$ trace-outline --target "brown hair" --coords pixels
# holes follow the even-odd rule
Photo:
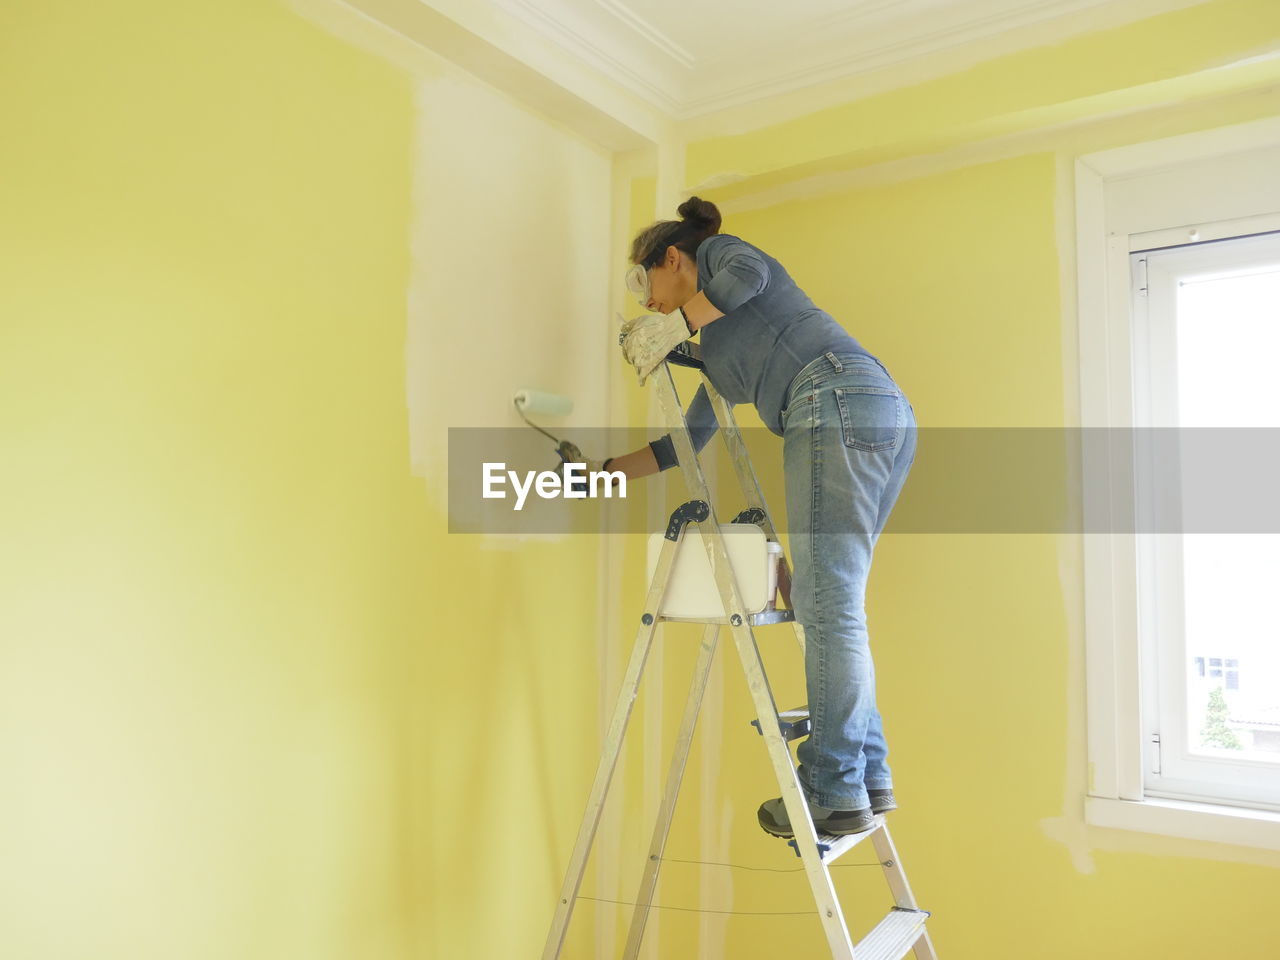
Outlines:
[[[719,232],[722,218],[715,204],[693,195],[678,207],[677,211],[683,219],[678,221],[670,220],[658,221],[641,231],[633,240],[630,259],[632,263],[641,264],[647,268],[660,263],[665,256],[667,248],[673,246],[694,258],[698,247],[706,238]]]

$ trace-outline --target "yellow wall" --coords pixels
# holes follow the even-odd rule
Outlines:
[[[138,0],[116,5],[70,2],[8,4],[0,18],[1,124],[5,132],[0,269],[0,420],[5,438],[3,575],[0,579],[0,746],[7,784],[0,794],[0,954],[24,960],[82,957],[400,957],[413,946],[420,907],[406,828],[412,818],[407,717],[414,701],[406,664],[423,638],[426,517],[405,467],[401,356],[409,154],[409,86],[388,67],[349,51],[274,4],[176,5]]]
[[[12,960],[482,957],[525,955],[542,940],[591,773],[597,733],[598,546],[587,537],[508,546],[445,533],[444,494],[414,467],[439,461],[444,428],[479,410],[516,426],[508,400],[517,385],[544,386],[595,410],[606,386],[589,351],[575,363],[535,332],[581,341],[603,315],[545,296],[549,289],[578,289],[593,260],[572,268],[574,247],[607,247],[610,158],[542,118],[515,115],[509,100],[470,81],[428,57],[417,77],[269,0],[197,4],[31,0],[0,9],[0,433],[5,441],[0,506],[0,955]],[[457,213],[459,138],[468,128],[449,106],[463,100],[487,119],[466,189],[503,186],[524,145],[574,159],[558,189],[526,177],[500,207],[479,196],[462,224],[436,224],[458,243],[457,258],[432,262],[412,246],[424,211]],[[489,362],[466,368],[464,353],[436,357],[455,402],[425,409],[410,395],[409,344],[433,329],[441,345],[487,344]],[[494,249],[510,283],[469,313],[462,284],[487,277],[474,248],[514,221],[516,231]],[[556,269],[538,268],[524,242],[538,225],[541,240],[572,255]],[[425,269],[454,273],[455,284],[424,284]],[[538,204],[580,212],[542,223]],[[476,407],[456,402],[460,387],[474,390]],[[438,312],[419,311],[426,290]]]

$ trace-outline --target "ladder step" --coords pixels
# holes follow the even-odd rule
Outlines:
[[[900,960],[908,953],[924,931],[925,921],[931,915],[929,911],[895,907],[855,946],[854,955],[859,960]]]
[[[786,741],[793,741],[809,735],[810,731],[810,716],[807,706],[791,710],[782,711],[778,714],[780,731]],[[757,719],[750,722],[762,736],[763,732],[759,720]]]
[[[794,611],[788,609],[776,610],[766,610],[748,616],[749,622],[753,625],[764,625],[795,621]]]
[[[794,611],[784,609],[782,610],[765,610],[755,614],[748,614],[746,620],[752,626],[773,624],[794,621]],[[662,621],[706,624],[711,623],[724,624],[728,625],[731,621],[727,616],[713,617],[690,617],[659,614],[656,619]]]
[[[875,826],[862,832],[842,836],[838,836],[819,832],[817,836],[817,846],[820,858],[831,863],[863,841],[884,828],[884,814],[874,815]],[[796,841],[793,837],[788,842],[795,852],[796,856],[800,858],[800,852]]]

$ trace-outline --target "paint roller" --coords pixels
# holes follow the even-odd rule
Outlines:
[[[566,416],[572,411],[573,403],[571,399],[563,396],[530,388],[522,388],[516,392],[514,399],[515,404],[522,414],[527,414],[551,416]]]
[[[569,441],[558,439],[546,430],[529,420],[527,414],[542,416],[560,417],[568,415],[573,410],[573,403],[570,398],[544,391],[526,387],[518,390],[514,396],[514,405],[527,424],[545,435],[557,444],[556,450],[563,463],[584,463],[586,459],[576,445]]]

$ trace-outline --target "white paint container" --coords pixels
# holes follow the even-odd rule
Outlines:
[[[780,544],[768,541],[764,532],[758,525],[750,523],[728,523],[719,525],[746,614],[752,614],[775,608],[777,588],[777,565],[782,549]],[[698,525],[690,523],[678,548],[666,592],[659,606],[659,615],[703,618],[726,616]],[[664,538],[663,532],[650,535],[647,553],[648,582],[652,584]]]
[[[766,610],[775,610],[776,604],[778,581],[778,571],[783,549],[781,544],[775,541],[767,541],[766,545],[768,553],[767,563],[768,577]]]

